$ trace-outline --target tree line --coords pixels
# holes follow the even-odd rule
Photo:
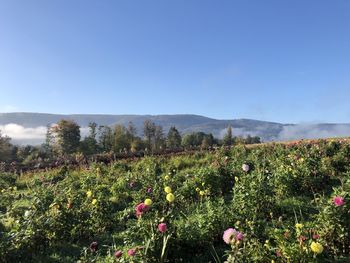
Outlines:
[[[71,120],[62,119],[56,124],[52,126],[48,125],[45,142],[39,146],[20,146],[12,145],[9,137],[2,136],[0,131],[0,162],[13,162],[28,163],[40,159],[54,159],[57,157],[70,155],[79,153],[87,157],[103,153],[137,153],[141,152],[147,154],[161,153],[165,151],[178,151],[192,149],[207,149],[214,146],[229,146],[237,144],[245,144],[260,143],[260,138],[249,136],[245,138],[233,136],[233,130],[231,126],[227,127],[226,132],[223,139],[215,138],[212,133],[196,132],[182,135],[174,125],[166,133],[161,126],[149,120],[145,121],[143,127],[143,137],[139,136],[133,123],[129,122],[127,126],[119,124],[112,126],[99,125],[93,122],[88,124],[88,135],[82,138],[80,127],[77,123]]]

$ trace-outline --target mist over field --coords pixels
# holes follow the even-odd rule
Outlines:
[[[238,136],[245,137],[249,135],[252,136],[257,136],[263,139],[263,141],[284,141],[302,139],[312,139],[338,137],[346,137],[350,136],[350,124],[314,124],[302,123],[304,124],[287,125],[283,126],[280,131],[273,136],[267,137],[266,134],[267,130],[258,126],[253,129],[243,128],[235,128],[233,125],[233,130],[234,136]],[[29,144],[34,145],[38,145],[44,142],[47,128],[46,126],[28,127],[13,123],[2,125],[0,125],[0,129],[3,135],[9,136],[13,144],[25,145]],[[226,132],[226,128],[218,130],[217,129],[207,130],[205,132],[212,132],[212,134],[221,140]],[[81,127],[80,130],[82,139],[83,138],[88,135],[89,127]],[[184,133],[189,133],[193,130],[190,127],[181,131]],[[142,136],[142,129],[137,132]],[[168,130],[164,130],[165,135]]]

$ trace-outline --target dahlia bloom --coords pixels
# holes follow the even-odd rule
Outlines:
[[[136,216],[139,217],[144,213],[148,211],[149,210],[149,206],[144,203],[139,203],[141,204],[136,205],[135,210]]]
[[[249,165],[248,164],[244,164],[242,165],[242,169],[244,172],[248,172],[250,169]]]
[[[333,202],[335,206],[341,206],[345,204],[344,198],[340,196],[336,196],[333,198]]]
[[[148,206],[151,206],[153,202],[152,201],[151,199],[147,198],[146,200],[145,198],[144,204]]]
[[[168,194],[172,192],[172,189],[168,186],[167,185],[164,189],[164,191]]]
[[[134,256],[136,253],[136,249],[129,249],[128,252],[129,257],[130,256]]]
[[[158,226],[158,230],[162,233],[163,233],[167,231],[167,227],[166,223],[160,223]]]
[[[224,230],[223,239],[226,244],[230,244],[236,241],[240,241],[243,240],[244,236],[242,233],[232,228],[228,228],[225,232]]]
[[[175,197],[172,193],[168,193],[166,197],[167,201],[170,202],[170,203],[174,201]]]
[[[118,258],[122,257],[122,253],[123,255],[122,251],[118,250],[119,251],[116,251],[114,255],[115,255],[116,258]]]
[[[318,254],[322,253],[324,248],[323,248],[322,244],[321,244],[317,242],[312,242],[310,246],[311,250],[316,254]]]

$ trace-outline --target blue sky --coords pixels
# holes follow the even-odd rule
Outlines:
[[[61,113],[155,114],[193,113],[221,119],[250,118],[283,122],[350,122],[350,1],[346,0],[285,0],[240,0],[215,1],[199,0],[126,0],[122,1],[36,0],[29,1],[1,0],[0,5],[0,112],[19,111]]]

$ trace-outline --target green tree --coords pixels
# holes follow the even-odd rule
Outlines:
[[[10,138],[6,136],[2,136],[2,134],[0,130],[0,161],[5,162],[11,161],[12,153],[12,146],[10,142],[11,139]]]
[[[80,137],[81,139],[80,131],[80,127],[78,124],[71,120],[66,120],[62,119],[56,124],[58,125],[53,126],[52,131],[55,136],[58,150],[61,154],[69,154],[73,153],[77,151],[80,144]]]
[[[154,148],[157,150],[161,150],[165,148],[166,142],[164,135],[162,126],[157,125],[155,129],[154,144]]]
[[[113,135],[112,128],[108,126],[99,126],[98,130],[99,130],[98,144],[99,148],[102,152],[108,152],[112,151],[113,143]]]
[[[182,139],[180,134],[178,130],[177,130],[175,126],[172,126],[169,130],[167,137],[167,141],[166,142],[167,148],[172,149],[179,149],[177,148],[181,147],[181,143]]]
[[[83,154],[84,153],[86,155],[91,155],[97,153],[99,149],[98,148],[98,144],[96,139],[97,133],[97,124],[94,122],[90,122],[89,125],[89,135],[86,137],[84,139],[81,143],[80,148]]]
[[[233,139],[232,132],[232,128],[230,124],[227,129],[226,133],[223,138],[223,144],[227,146],[228,146],[232,145]]]
[[[144,136],[147,144],[147,148],[150,150],[153,150],[154,146],[154,142],[156,130],[156,126],[152,121],[148,120],[147,119],[144,123]]]
[[[127,130],[123,125],[117,125],[114,127],[113,134],[113,148],[112,148],[114,152],[119,152],[130,149],[130,143],[128,139],[128,135]]]

